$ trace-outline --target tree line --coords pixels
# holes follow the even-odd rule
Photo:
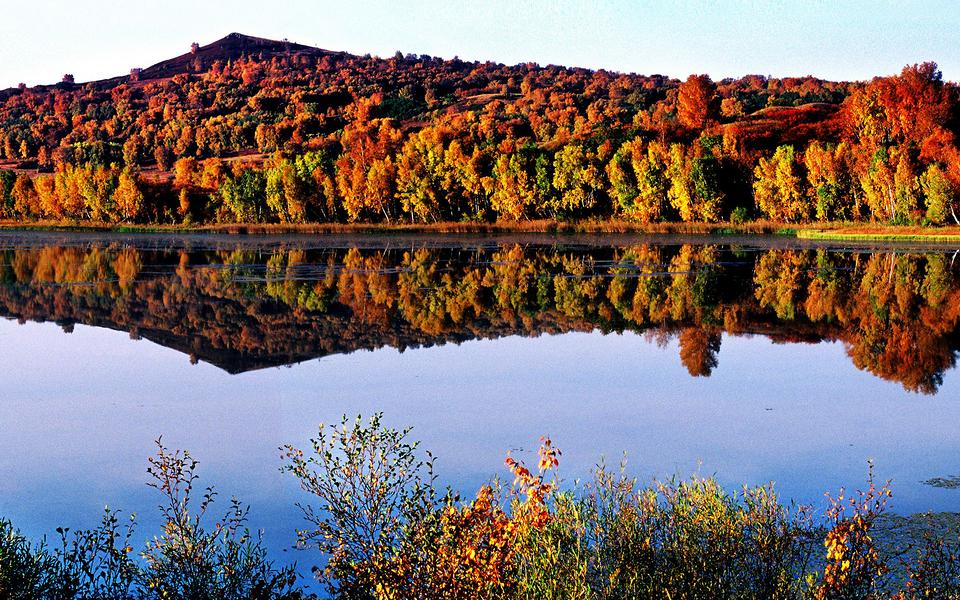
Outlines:
[[[809,78],[778,80],[754,76],[714,83],[706,75],[692,75],[685,81],[528,64],[513,67],[402,55],[389,59],[335,55],[243,57],[158,81],[123,82],[103,90],[94,85],[0,92],[0,152],[9,168],[0,172],[0,212],[4,218],[167,223],[265,222],[288,223],[320,222],[409,223],[543,219],[618,219],[650,223],[665,221],[710,222],[764,218],[782,222],[854,220],[922,224],[959,223],[960,157],[956,142],[960,113],[957,86],[944,81],[934,62],[908,66],[898,75],[860,83],[832,83]]]

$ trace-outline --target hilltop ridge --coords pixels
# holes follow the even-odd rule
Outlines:
[[[261,60],[278,56],[307,56],[316,57],[328,55],[345,55],[345,52],[334,52],[285,40],[274,40],[233,32],[204,46],[194,42],[187,52],[146,67],[131,66],[130,73],[99,80],[84,82],[73,82],[77,86],[91,85],[98,89],[106,89],[123,83],[142,82],[167,78],[180,74],[199,73],[209,68],[216,61],[226,62],[253,56]],[[38,91],[54,88],[66,89],[66,80],[56,83],[35,85],[25,88]],[[15,92],[17,87],[0,90],[0,97]]]
[[[202,72],[208,68],[216,61],[229,61],[251,56],[261,60],[278,56],[308,56],[315,57],[338,54],[333,52],[284,40],[273,40],[246,35],[235,32],[204,46],[199,46],[181,55],[144,68],[140,74],[140,80],[160,79],[182,73]]]

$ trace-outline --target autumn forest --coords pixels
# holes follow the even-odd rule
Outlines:
[[[832,82],[810,77],[780,79],[756,75],[713,81],[705,74],[682,80],[529,63],[511,66],[401,53],[389,58],[354,55],[233,34],[206,47],[195,44],[182,56],[108,80],[77,84],[69,74],[59,84],[0,90],[0,218],[9,221],[140,223],[180,225],[215,223],[374,223],[513,222],[527,220],[615,220],[640,223],[768,220],[779,223],[838,221],[928,225],[958,222],[960,183],[960,87],[944,80],[935,63],[907,65],[900,74],[861,82]]]

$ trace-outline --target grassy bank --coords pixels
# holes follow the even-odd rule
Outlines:
[[[960,246],[960,227],[927,228],[923,227],[901,226],[841,226],[836,228],[822,229],[799,229],[796,234],[799,239],[839,241],[882,242],[918,242],[941,243],[956,243]]]
[[[821,224],[814,228],[796,224],[762,220],[737,224],[723,223],[665,223],[643,224],[631,221],[607,220],[567,221],[541,220],[489,222],[443,222],[423,224],[400,223],[352,224],[325,223],[299,224],[230,223],[194,225],[174,224],[117,224],[87,221],[30,221],[0,220],[0,230],[125,233],[213,233],[243,235],[275,235],[288,234],[311,235],[338,234],[492,234],[538,233],[577,234],[611,234],[624,233],[658,235],[727,235],[792,236],[806,240],[838,241],[960,243],[960,227],[926,227],[840,223]]]
[[[781,502],[770,485],[729,494],[711,479],[666,480],[643,485],[620,470],[598,467],[591,482],[570,488],[556,478],[561,452],[545,438],[531,466],[509,455],[505,461],[513,482],[492,481],[468,499],[435,487],[432,462],[404,432],[386,428],[377,416],[321,429],[307,451],[286,445],[283,470],[297,479],[310,499],[302,505],[307,526],[298,532],[304,555],[331,597],[355,599],[476,599],[781,598],[785,599],[882,598],[960,598],[960,562],[953,543],[935,537],[892,554],[877,545],[878,529],[891,494],[887,485],[875,485],[871,475],[863,492],[833,497],[826,514],[817,515],[809,508]],[[149,482],[165,499],[160,509],[166,526],[138,553],[129,545],[135,523],[122,524],[116,513],[107,512],[99,528],[87,531],[57,530],[59,543],[30,543],[9,522],[0,520],[0,599],[142,598],[223,599],[298,599],[307,597],[294,568],[275,569],[256,535],[246,529],[246,511],[236,499],[222,517],[210,524],[215,492],[195,493],[197,463],[189,454],[160,448],[150,461]]]
[[[608,233],[671,234],[736,235],[758,235],[780,233],[792,234],[793,230],[781,223],[758,221],[735,225],[724,223],[658,223],[645,225],[636,222],[611,220],[567,221],[541,220],[490,222],[444,222],[420,224],[402,223],[347,224],[331,223],[296,224],[232,223],[194,225],[172,224],[118,224],[78,221],[0,221],[0,230],[70,231],[162,233],[178,232],[184,233],[277,234],[375,234],[390,233],[461,234],[554,233],[578,234]]]

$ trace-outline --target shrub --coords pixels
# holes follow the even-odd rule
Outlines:
[[[916,551],[912,561],[907,562],[907,576],[906,589],[902,596],[906,599],[953,598],[960,598],[960,556],[957,539],[951,544],[940,538],[928,537],[923,545]]]
[[[866,491],[833,497],[824,523],[815,522],[808,508],[782,504],[770,485],[728,494],[713,478],[669,479],[644,486],[626,475],[625,463],[616,474],[600,464],[589,484],[563,489],[557,471],[561,453],[548,438],[542,438],[535,468],[508,454],[505,462],[514,479],[508,486],[495,479],[467,502],[448,489],[443,495],[436,491],[431,454],[422,459],[416,442],[409,441],[409,431],[387,428],[378,413],[367,421],[344,419],[332,428],[321,427],[308,454],[292,446],[283,447],[284,466],[320,504],[300,506],[312,527],[299,532],[300,544],[320,550],[326,563],[316,573],[333,597],[374,600],[427,599],[585,599],[677,598],[876,599],[960,598],[959,546],[931,536],[905,563],[903,580],[893,578],[875,539],[890,497],[889,485],[876,486],[871,464]],[[296,568],[276,569],[268,560],[259,536],[246,529],[247,509],[235,499],[219,523],[208,529],[206,521],[217,494],[209,487],[196,499],[197,463],[186,451],[170,451],[158,441],[158,454],[150,460],[151,485],[163,495],[164,529],[136,559],[130,543],[136,520],[123,525],[117,513],[107,509],[98,528],[86,531],[59,529],[60,547],[52,550],[43,542],[32,546],[8,521],[0,520],[0,600],[139,599],[210,599],[293,600],[305,597],[296,586]],[[890,596],[895,584],[903,589]]]
[[[749,216],[749,212],[747,208],[742,206],[738,206],[732,210],[730,217],[731,224],[736,225],[740,225],[744,223],[748,220]]]
[[[369,598],[375,589],[390,590],[402,588],[397,572],[417,572],[404,564],[410,557],[400,552],[409,527],[427,517],[434,517],[435,495],[433,485],[432,462],[420,460],[417,453],[418,444],[408,442],[409,429],[401,431],[383,427],[380,414],[375,414],[366,425],[359,417],[351,424],[345,416],[340,425],[328,428],[321,424],[317,437],[311,440],[312,453],[308,454],[290,445],[281,449],[286,461],[282,470],[294,474],[303,489],[321,501],[319,509],[307,504],[299,506],[313,528],[297,531],[301,546],[316,548],[329,557],[325,567],[317,570],[318,577],[334,595],[350,598]]]
[[[198,477],[195,472],[198,462],[186,451],[170,451],[158,440],[158,455],[150,459],[149,473],[153,479],[148,485],[160,491],[166,502],[160,508],[166,522],[161,536],[154,539],[143,553],[146,565],[142,578],[146,588],[158,598],[191,600],[242,599],[258,600],[296,598],[300,594],[295,590],[296,575],[294,566],[277,570],[267,559],[259,534],[254,535],[245,527],[248,509],[233,497],[230,508],[213,528],[208,530],[205,525],[206,516],[217,495],[212,488],[205,488],[198,505],[194,506],[194,488]]]
[[[858,491],[855,496],[846,497],[842,488],[837,497],[830,497],[831,504],[827,514],[830,526],[823,544],[827,551],[822,577],[815,596],[819,599],[848,599],[876,597],[879,589],[880,578],[890,570],[881,558],[871,531],[875,526],[877,520],[884,512],[891,494],[889,482],[878,488],[873,478],[873,465],[870,464],[867,491]]]
[[[319,574],[333,595],[346,598],[484,598],[777,597],[799,597],[805,590],[805,575],[814,546],[808,509],[783,507],[770,487],[745,490],[742,495],[727,495],[713,479],[658,483],[646,489],[622,474],[617,478],[601,467],[587,490],[559,491],[556,473],[560,452],[544,437],[535,470],[508,455],[506,463],[515,479],[506,491],[498,482],[482,487],[474,499],[463,504],[452,492],[440,499],[432,486],[432,470],[416,457],[416,445],[405,441],[409,432],[384,428],[377,414],[368,423],[344,421],[329,434],[322,427],[310,455],[286,446],[287,470],[299,478],[303,488],[322,500],[321,511],[305,506],[305,515],[314,528],[300,533],[302,541],[323,551],[330,558]]]
[[[70,533],[69,529],[57,528],[61,543],[58,549],[50,550],[43,542],[33,547],[6,521],[0,519],[0,600],[61,600],[84,599],[111,600],[141,599],[188,600],[294,600],[304,597],[296,587],[295,567],[275,569],[267,558],[259,537],[253,535],[244,527],[247,510],[234,498],[229,513],[209,531],[204,526],[204,516],[216,497],[214,490],[207,488],[196,510],[192,499],[197,465],[188,452],[171,452],[158,442],[158,455],[150,460],[151,485],[163,494],[165,501],[161,508],[165,523],[162,534],[154,539],[141,554],[142,561],[135,560],[131,543],[135,522],[134,517],[123,527],[117,513],[107,508],[98,528]]]
[[[132,598],[140,575],[138,566],[131,556],[133,549],[130,542],[135,526],[135,517],[131,516],[126,526],[121,528],[118,513],[106,508],[99,526],[90,530],[78,530],[70,537],[69,529],[57,528],[61,543],[60,548],[52,554],[56,564],[57,579],[59,591],[56,597],[67,598],[98,598],[121,599]]]
[[[383,427],[378,413],[366,424],[359,419],[319,433],[310,456],[286,446],[287,470],[300,479],[302,487],[322,500],[322,511],[304,510],[314,528],[301,533],[301,539],[328,555],[326,567],[318,572],[334,596],[344,598],[596,599],[659,598],[880,598],[887,568],[870,534],[889,499],[889,487],[876,488],[870,473],[868,490],[849,500],[841,493],[827,513],[827,527],[816,524],[808,507],[781,504],[771,485],[747,489],[730,495],[714,479],[696,477],[641,486],[621,469],[617,476],[600,464],[591,483],[562,491],[556,473],[560,452],[543,437],[536,469],[508,455],[506,463],[515,479],[507,488],[497,481],[482,487],[474,499],[463,503],[452,491],[440,497],[433,487],[432,465],[417,458],[416,444],[406,441],[410,430],[398,431]],[[933,545],[910,572],[915,595],[929,589],[955,589],[960,566],[953,555]],[[819,544],[826,545],[826,557],[816,557]]]
[[[42,543],[34,548],[13,526],[8,520],[0,519],[0,598],[7,600],[31,600],[48,596],[56,587],[56,564]]]

